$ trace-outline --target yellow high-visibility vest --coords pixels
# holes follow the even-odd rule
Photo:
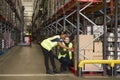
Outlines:
[[[57,41],[54,42],[50,40],[54,40],[56,38],[61,38],[59,37],[61,36],[57,35],[46,39],[41,42],[41,46],[47,50],[49,51],[54,47],[58,45]]]
[[[63,57],[66,57],[67,54],[63,54],[60,52],[59,51],[58,58],[59,59]],[[72,57],[72,53],[73,52],[69,51],[69,58],[71,61]],[[73,46],[74,45],[70,42],[68,45],[69,48],[72,48]],[[64,51],[68,50],[64,48],[63,51]],[[64,41],[62,44],[65,45]]]

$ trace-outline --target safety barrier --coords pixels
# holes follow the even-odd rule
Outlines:
[[[114,64],[120,64],[120,60],[82,60],[84,61],[79,61],[81,62],[77,65],[81,68],[82,68],[84,64],[107,64],[111,66],[112,68],[116,65]]]

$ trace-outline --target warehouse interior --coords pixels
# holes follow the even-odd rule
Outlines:
[[[120,80],[120,0],[0,0],[0,80],[37,80],[94,80],[106,80],[104,79],[113,80]],[[73,44],[74,52],[73,50],[74,58],[74,67],[69,67],[68,71],[56,74],[46,74],[45,69],[43,55],[40,46],[41,41],[49,37],[59,34],[62,30],[68,31],[70,38],[70,40]],[[55,60],[58,70],[60,66],[60,62],[57,60]],[[58,51],[56,46],[53,51],[56,55]]]

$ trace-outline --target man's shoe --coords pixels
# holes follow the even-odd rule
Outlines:
[[[49,69],[47,72],[46,70],[46,74],[53,74]]]
[[[55,70],[54,68],[53,73],[59,73],[56,68]]]

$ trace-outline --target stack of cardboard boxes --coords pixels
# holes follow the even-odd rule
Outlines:
[[[93,35],[81,35],[79,36],[80,40],[80,44],[79,42],[80,48],[80,52],[79,56],[80,60],[83,60],[87,58],[85,57],[83,57],[86,56],[88,57],[88,59],[92,59],[92,55],[91,55],[93,52],[93,41],[92,43],[93,39]],[[83,56],[80,55],[85,55]]]
[[[102,48],[102,42],[100,41],[96,42],[94,42],[94,49],[93,56],[93,60],[97,60],[95,59],[100,60],[104,59],[103,58],[102,56],[103,52],[102,54],[103,49],[102,51],[103,46]]]
[[[79,51],[80,49],[79,56],[79,61],[84,60],[101,60],[102,58],[102,42],[101,41],[97,42],[93,42],[94,36],[92,35],[81,35],[79,36],[80,40],[79,38],[80,42],[79,43],[80,48]],[[95,65],[91,64],[85,64],[83,68],[84,71],[97,71],[101,70],[101,65],[99,64]],[[75,53],[75,61],[77,56]],[[75,47],[77,43],[75,41]],[[75,68],[76,66],[76,60],[75,62]]]
[[[100,41],[96,41],[98,42],[94,42],[93,45],[94,49],[93,47],[94,50],[92,56],[92,60],[102,60],[103,58],[102,53],[103,55],[102,50],[102,42]],[[97,64],[95,65],[91,65],[91,69],[88,65],[88,70],[97,71],[103,70],[102,69],[102,65],[101,64]]]

